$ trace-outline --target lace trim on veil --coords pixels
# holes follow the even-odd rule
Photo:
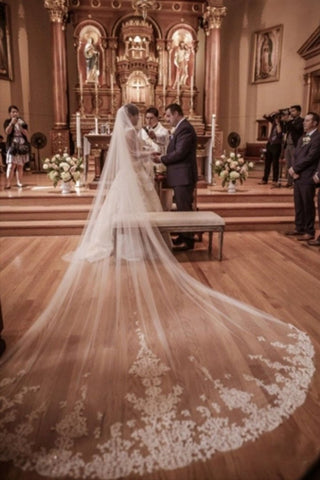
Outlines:
[[[149,175],[150,158],[142,152],[126,105],[118,111],[106,162],[89,221],[65,274],[49,305],[21,340],[4,356],[1,364],[0,401],[0,461],[12,461],[17,467],[55,478],[63,477],[113,479],[184,467],[196,461],[209,459],[214,453],[233,450],[276,428],[304,402],[314,371],[314,349],[308,336],[296,328],[209,288],[189,276],[173,257],[160,233],[149,222],[147,212],[161,210],[160,203]]]

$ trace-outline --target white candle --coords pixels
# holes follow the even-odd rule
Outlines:
[[[193,113],[193,100],[194,84],[194,74],[192,70],[191,81],[191,85],[190,89],[191,91],[190,108],[191,113]]]
[[[96,115],[100,114],[99,113],[99,104],[98,87],[98,78],[95,83],[95,95],[96,111]]]
[[[114,92],[113,75],[114,74],[110,73],[110,79],[111,95],[111,101],[110,110],[112,114],[113,112],[113,102]]]
[[[95,134],[98,134],[98,119],[99,118],[95,117]]]
[[[81,131],[80,116],[80,112],[77,112],[76,115],[76,146],[78,149],[81,148]]]
[[[212,148],[216,147],[215,146],[215,131],[216,115],[214,114],[212,114],[212,129],[211,133],[212,141]]]
[[[83,113],[83,87],[82,72],[80,71],[79,79],[80,93],[80,111],[82,115]]]

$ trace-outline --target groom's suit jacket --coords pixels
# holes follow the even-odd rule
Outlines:
[[[308,136],[305,133],[298,141],[298,143],[294,153],[293,164],[293,168],[295,173],[299,174],[299,178],[295,181],[304,184],[309,184],[314,185],[314,182],[312,178],[316,171],[320,157],[320,133],[318,129],[310,136],[310,140],[307,144],[304,139]]]
[[[167,183],[169,187],[192,185],[195,185],[197,181],[197,163],[196,159],[197,139],[196,133],[192,125],[185,119],[178,125],[171,138],[167,150],[167,154],[161,157],[161,161],[167,166]]]

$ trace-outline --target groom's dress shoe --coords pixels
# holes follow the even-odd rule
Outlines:
[[[183,240],[180,244],[174,247],[173,246],[173,251],[183,251],[190,250],[194,248],[194,240]]]
[[[182,237],[178,236],[178,237],[172,240],[173,245],[178,246],[184,243],[184,239]]]
[[[309,244],[307,245],[314,246],[320,246],[320,237],[319,235],[316,239],[312,239],[307,242]]]
[[[305,234],[302,232],[300,232],[296,230],[293,230],[285,232],[285,235],[288,236],[301,236]]]
[[[297,238],[298,241],[309,241],[314,239],[314,235],[308,234],[307,233]]]

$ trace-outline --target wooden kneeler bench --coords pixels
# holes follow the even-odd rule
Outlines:
[[[219,236],[218,245],[218,260],[221,261],[222,259],[223,237],[225,225],[225,222],[223,218],[213,212],[209,211],[171,212],[164,211],[160,212],[149,212],[148,214],[152,225],[158,228],[160,232],[190,232],[195,233],[200,232],[202,233],[209,232],[208,253],[212,254],[212,245],[213,233],[217,232]]]

